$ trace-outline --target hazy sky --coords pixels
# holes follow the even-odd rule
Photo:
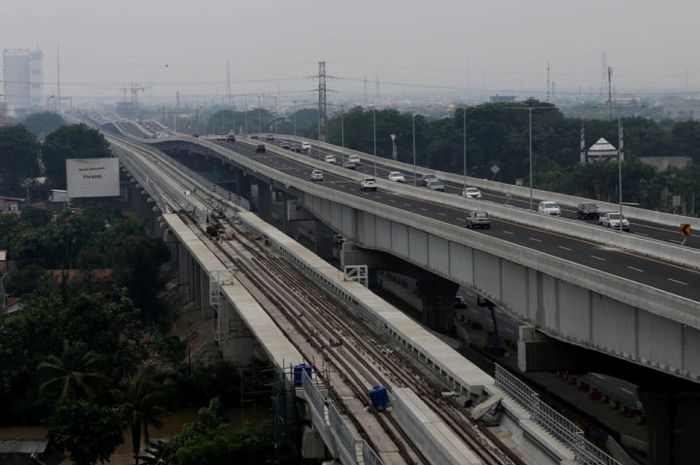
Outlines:
[[[134,80],[148,87],[142,97],[173,96],[177,90],[188,95],[225,94],[226,58],[231,58],[232,93],[257,92],[278,93],[311,100],[316,82],[308,77],[316,74],[319,60],[327,61],[328,74],[340,78],[329,81],[331,90],[362,92],[364,76],[369,80],[368,93],[374,96],[376,76],[380,77],[381,94],[439,90],[439,86],[500,91],[511,89],[544,93],[546,86],[546,66],[549,61],[558,93],[588,91],[590,85],[596,94],[601,84],[601,52],[606,51],[608,64],[614,68],[614,82],[618,92],[659,88],[683,91],[687,82],[691,90],[700,90],[700,26],[700,3],[696,0],[498,0],[419,0],[289,0],[0,0],[0,48],[35,48],[38,43],[45,53],[45,77],[47,94],[55,91],[56,44],[60,42],[63,95],[121,95],[122,84]]]

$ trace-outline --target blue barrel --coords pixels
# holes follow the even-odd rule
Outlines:
[[[372,405],[377,411],[384,411],[390,404],[390,400],[386,388],[381,386],[376,386],[368,392]]]
[[[310,377],[312,372],[312,367],[307,364],[299,364],[294,367],[293,378],[294,382],[294,386],[302,386],[302,373],[305,371]]]

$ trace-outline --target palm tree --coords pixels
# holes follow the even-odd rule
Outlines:
[[[123,380],[119,389],[114,390],[113,393],[119,405],[123,416],[129,425],[132,437],[132,450],[135,462],[138,465],[142,431],[145,444],[149,444],[150,438],[148,429],[149,425],[160,426],[159,416],[163,411],[160,405],[162,392],[160,384],[155,380],[155,371],[150,367],[141,367],[136,374]]]
[[[47,360],[39,364],[37,369],[47,379],[40,387],[41,392],[51,389],[55,386],[61,386],[60,401],[73,401],[79,399],[92,399],[95,395],[96,389],[108,382],[108,377],[96,371],[99,363],[103,360],[103,356],[93,351],[88,351],[86,344],[81,341],[71,343],[66,340],[63,344],[63,351],[60,358],[52,354],[48,356]]]
[[[149,443],[145,450],[145,455],[139,456],[142,461],[142,465],[170,465],[172,462],[172,452],[169,443],[163,440],[154,440]]]

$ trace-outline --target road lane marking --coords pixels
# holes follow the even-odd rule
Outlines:
[[[446,213],[442,212],[436,212],[439,214],[437,215],[446,216]]]
[[[398,202],[394,199],[390,199],[390,202],[395,203],[396,203]]]
[[[428,211],[426,208],[422,207],[420,207],[420,210],[423,211]]]
[[[607,261],[605,260],[607,259],[603,258],[597,256],[591,255],[589,256],[591,257],[598,260],[603,261]]]
[[[573,249],[563,246],[559,245],[558,248],[568,251],[572,251]]]
[[[644,271],[644,270],[631,266],[627,266],[628,269],[638,272],[643,273]]]
[[[529,237],[529,241],[530,240],[541,243],[542,241],[542,240],[537,238]]]
[[[503,233],[506,234],[510,235],[514,235],[516,234],[512,232],[507,230],[503,230]]]
[[[457,218],[457,220],[464,222],[466,222],[466,220],[462,218]]]
[[[403,206],[408,207],[412,206],[411,205],[410,203],[403,203]]]
[[[630,395],[634,395],[635,394],[631,391],[623,387],[619,387],[620,390]]]
[[[672,278],[667,278],[668,280],[681,285],[687,286],[688,284],[684,282],[677,280],[676,280]]]
[[[591,373],[591,375],[597,378],[602,379],[604,380],[606,377],[602,375],[595,373]]]

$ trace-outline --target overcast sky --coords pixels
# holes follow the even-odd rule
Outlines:
[[[1,0],[0,48],[34,48],[38,43],[45,53],[46,94],[54,93],[56,77],[56,43],[61,46],[61,76],[65,95],[121,95],[120,86],[134,80],[148,88],[142,97],[173,96],[177,90],[189,95],[225,94],[227,57],[231,60],[232,93],[265,92],[312,100],[315,81],[306,77],[316,74],[319,60],[326,60],[328,74],[340,78],[329,81],[330,89],[362,93],[364,76],[369,80],[368,93],[374,95],[376,77],[380,78],[380,94],[440,90],[440,86],[500,91],[511,89],[543,93],[546,88],[546,67],[549,62],[558,93],[599,90],[601,82],[601,54],[605,50],[618,92],[657,88],[685,91],[686,79],[691,90],[700,90],[700,26],[700,2],[696,0],[431,0],[324,0]]]

